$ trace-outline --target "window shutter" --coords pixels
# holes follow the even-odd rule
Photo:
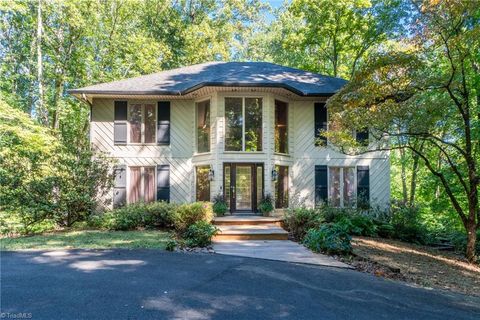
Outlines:
[[[362,208],[368,208],[369,206],[370,195],[369,178],[369,167],[367,166],[358,166],[357,169],[357,207]]]
[[[328,183],[327,166],[325,165],[319,165],[315,166],[315,206],[320,206],[318,205],[326,204],[328,200]]]
[[[126,204],[126,165],[119,165],[114,167],[114,186],[113,207],[116,208],[120,207]]]
[[[361,144],[366,145],[368,145],[369,139],[369,133],[368,129],[363,129],[365,130],[360,130],[356,131],[356,141]]]
[[[115,101],[114,104],[114,145],[121,144],[126,144],[127,142],[127,101]]]
[[[325,146],[327,142],[327,138],[321,135],[321,131],[327,131],[327,111],[326,104],[324,103],[316,103],[314,104],[315,112],[315,146]]]
[[[158,101],[157,124],[157,144],[162,145],[170,145],[170,102],[168,101]]]
[[[169,202],[170,200],[170,166],[168,165],[157,165],[157,201],[165,201]]]

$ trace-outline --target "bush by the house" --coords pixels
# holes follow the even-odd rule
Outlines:
[[[284,223],[285,227],[293,236],[297,241],[301,241],[304,237],[308,230],[314,228],[318,228],[324,221],[323,216],[320,211],[316,209],[305,208],[296,208],[288,210],[284,218]]]
[[[184,235],[185,242],[187,246],[192,247],[205,247],[211,244],[212,238],[219,230],[213,225],[206,221],[198,221],[188,227]]]
[[[195,202],[195,203],[179,205],[176,209],[173,218],[173,224],[175,229],[179,234],[183,234],[187,230],[189,226],[194,224],[195,222],[202,221],[210,222],[213,218],[212,204],[208,202]]]
[[[415,207],[403,206],[392,205],[391,212],[391,223],[393,227],[394,231],[393,237],[403,241],[417,243],[422,244],[426,244],[428,236],[428,231],[426,227],[421,223],[420,218],[419,210]]]
[[[333,223],[322,224],[319,228],[309,229],[303,242],[308,248],[315,252],[323,252],[329,254],[346,254],[351,253],[352,249],[351,242],[351,237],[340,225]]]
[[[360,214],[353,214],[351,215],[343,215],[337,219],[336,224],[342,227],[347,233],[351,235],[364,236],[368,236],[372,237],[377,235],[377,227],[372,218],[368,216]]]
[[[214,212],[216,216],[222,216],[227,212],[228,208],[227,204],[223,196],[224,195],[219,194],[215,196],[213,200],[213,212]]]
[[[268,194],[262,198],[258,206],[259,211],[265,216],[268,216],[274,209],[274,205],[272,197]]]

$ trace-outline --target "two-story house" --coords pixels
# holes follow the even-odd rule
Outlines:
[[[217,194],[223,194],[232,213],[255,212],[261,197],[269,193],[274,197],[276,208],[299,206],[311,207],[326,201],[335,206],[350,206],[359,201],[369,202],[371,206],[386,207],[389,202],[390,169],[388,153],[382,152],[367,153],[360,156],[346,156],[318,141],[322,138],[319,131],[327,129],[328,114],[325,101],[345,84],[344,80],[269,63],[251,62],[211,62],[108,83],[99,84],[69,91],[75,96],[91,105],[91,142],[93,147],[117,159],[115,186],[111,193],[113,207],[133,202],[163,200],[175,202],[210,201]],[[368,139],[368,133],[357,133],[359,138]]]

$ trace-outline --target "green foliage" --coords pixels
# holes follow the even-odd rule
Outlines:
[[[324,252],[328,254],[347,254],[352,252],[351,239],[350,235],[347,233],[341,225],[337,224],[327,223],[329,224],[324,224],[318,228],[309,230],[306,235],[303,242],[305,245],[307,247],[313,251],[318,252]]]
[[[336,224],[342,228],[346,232],[350,235],[366,236],[372,237],[377,235],[377,226],[374,222],[372,218],[368,216],[359,214],[354,214],[350,216],[344,215],[340,217],[336,220]]]
[[[219,194],[215,196],[213,200],[213,212],[214,212],[216,216],[222,216],[227,212],[228,208],[227,204],[223,196],[224,195]]]
[[[271,196],[271,195],[268,194],[262,198],[258,206],[259,211],[263,213],[264,216],[268,216],[274,209],[274,202]]]
[[[173,220],[173,224],[175,229],[177,233],[181,235],[185,233],[189,226],[199,221],[210,222],[213,218],[213,212],[211,203],[205,202],[196,202],[189,204],[183,204],[177,207],[174,214]]]
[[[392,206],[391,212],[392,216],[391,221],[394,231],[393,236],[398,239],[409,242],[423,244],[427,243],[428,239],[428,232],[421,220],[416,207],[396,206]]]
[[[166,244],[165,249],[168,251],[174,251],[177,246],[177,241],[174,239],[169,239]]]
[[[294,208],[287,211],[284,218],[284,223],[285,227],[293,236],[297,241],[302,241],[304,237],[308,230],[313,228],[317,228],[324,222],[324,218],[322,214],[318,209],[300,208]]]
[[[189,226],[184,235],[185,240],[188,247],[205,247],[211,244],[213,236],[218,233],[218,229],[213,225],[206,221],[198,221],[193,224]]]

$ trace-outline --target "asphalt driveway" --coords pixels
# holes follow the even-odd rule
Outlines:
[[[463,319],[480,319],[480,298],[417,288],[350,270],[210,254],[189,254],[150,250],[72,250],[70,251],[1,252],[1,318],[7,318],[21,313],[34,319],[194,319]]]

